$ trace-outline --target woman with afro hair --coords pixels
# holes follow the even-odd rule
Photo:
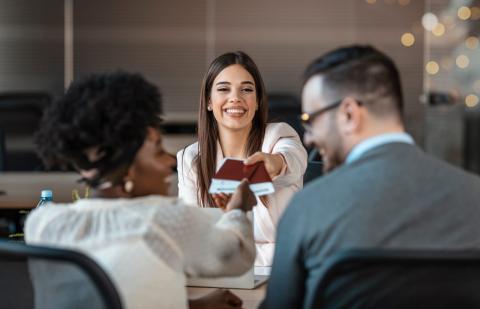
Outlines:
[[[225,308],[241,306],[241,300],[228,291],[219,290],[203,298],[187,302],[186,276],[210,276],[239,275],[251,267],[256,255],[251,224],[245,214],[255,203],[255,199],[246,182],[236,191],[220,220],[215,222],[198,208],[187,207],[179,199],[166,197],[173,168],[176,164],[175,158],[163,149],[160,129],[161,100],[158,89],[139,75],[122,72],[97,74],[72,83],[65,95],[50,106],[44,116],[36,140],[39,154],[47,165],[71,166],[80,173],[82,181],[92,188],[93,197],[70,204],[52,204],[33,211],[26,220],[25,237],[27,243],[73,248],[84,252],[96,260],[108,273],[119,290],[125,308],[177,308],[220,307]]]

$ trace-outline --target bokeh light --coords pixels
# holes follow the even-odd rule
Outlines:
[[[426,64],[425,68],[427,73],[431,75],[433,75],[437,74],[439,70],[439,66],[437,62],[435,61],[430,61]]]
[[[434,27],[432,30],[432,33],[436,36],[442,36],[445,32],[445,27],[442,23],[438,22]]]
[[[465,55],[461,54],[463,55],[459,55],[456,59],[456,64],[459,68],[464,69],[468,67],[470,62],[469,58]]]
[[[438,22],[438,19],[435,14],[431,13],[432,12],[428,12],[424,14],[422,18],[422,24],[424,28],[428,31],[432,31]]]
[[[479,98],[478,96],[473,94],[470,94],[466,96],[465,100],[465,104],[469,107],[471,108],[477,106],[479,102]]]
[[[457,16],[462,20],[466,20],[470,18],[472,14],[472,13],[469,7],[463,6],[459,8],[457,12]]]
[[[473,49],[477,48],[479,44],[479,39],[477,37],[471,36],[465,40],[465,44],[468,48]]]
[[[404,33],[401,37],[401,41],[402,45],[408,47],[412,46],[415,42],[415,37],[412,33],[406,32],[408,33]]]

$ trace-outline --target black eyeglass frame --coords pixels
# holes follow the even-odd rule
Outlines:
[[[343,101],[343,99],[341,99],[331,104],[312,113],[303,113],[299,116],[301,124],[302,124],[305,129],[306,129],[310,128],[315,118],[326,112],[335,108],[339,107]]]
[[[333,103],[312,113],[302,113],[299,117],[301,123],[305,129],[309,129],[311,126],[315,118],[328,111],[339,107],[345,99],[341,99]],[[355,100],[359,106],[363,105],[361,101]]]

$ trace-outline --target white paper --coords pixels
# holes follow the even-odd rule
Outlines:
[[[209,190],[210,194],[222,193],[231,194],[235,191],[237,187],[240,183],[240,181],[228,180],[217,179],[213,178]],[[270,194],[275,192],[274,187],[272,182],[266,182],[262,183],[250,184],[249,186],[252,191],[255,195],[260,196]]]

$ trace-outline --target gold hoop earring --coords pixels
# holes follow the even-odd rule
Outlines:
[[[124,184],[124,189],[126,193],[131,193],[134,187],[134,184],[132,180],[127,180]]]

